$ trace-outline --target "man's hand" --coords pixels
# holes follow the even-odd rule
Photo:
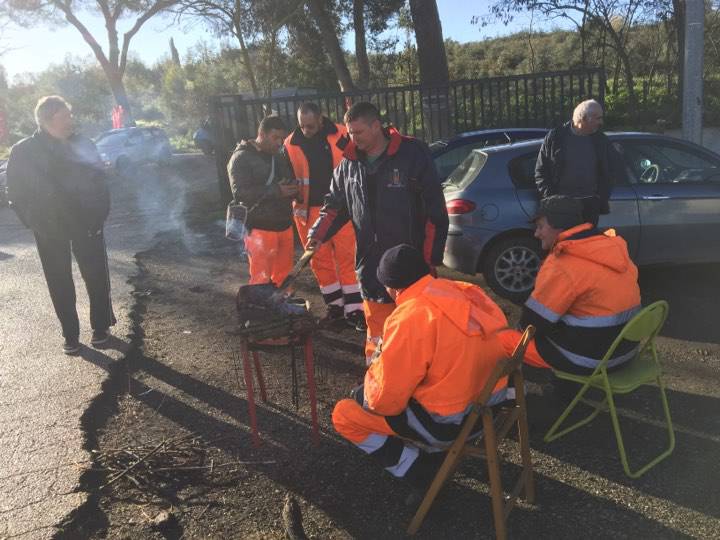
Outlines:
[[[292,182],[290,183],[282,183],[278,184],[281,196],[286,197],[295,197],[299,192],[299,188],[296,182]]]

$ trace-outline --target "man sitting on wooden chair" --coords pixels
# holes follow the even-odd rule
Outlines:
[[[498,333],[507,328],[507,321],[501,309],[476,285],[432,277],[421,252],[409,245],[403,244],[387,250],[380,260],[377,276],[397,305],[385,324],[381,349],[375,353],[362,385],[352,392],[353,398],[339,401],[332,414],[333,425],[341,435],[375,458],[393,476],[406,478],[417,488],[425,488],[442,462],[445,449],[458,435],[465,417],[470,411],[473,400],[477,398],[497,362],[506,355]],[[491,398],[491,405],[499,404],[514,396],[514,389],[507,389],[507,379],[501,379]]]
[[[551,368],[582,375],[592,373],[605,353],[626,324],[641,308],[641,302],[637,268],[630,258],[626,242],[611,229],[603,231],[584,221],[580,201],[564,196],[553,196],[541,200],[535,220],[536,229],[535,236],[549,253],[538,273],[534,291],[525,304],[520,323],[521,328],[531,323],[537,329],[534,341],[527,350],[524,363],[538,368]],[[629,341],[621,344],[608,364],[608,372],[634,357],[637,344]],[[517,341],[518,334],[510,340]]]

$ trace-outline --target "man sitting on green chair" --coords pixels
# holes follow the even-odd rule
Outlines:
[[[591,224],[583,222],[581,205],[577,200],[564,196],[551,196],[540,201],[538,212],[533,220],[536,227],[535,236],[549,253],[538,273],[534,291],[524,305],[520,326],[534,325],[537,329],[535,339],[528,348],[524,363],[535,367],[550,368],[576,374],[591,374],[624,326],[641,308],[641,303],[637,268],[629,257],[626,242],[611,229],[600,231]],[[632,342],[623,342],[608,363],[608,372],[633,358],[637,344]]]

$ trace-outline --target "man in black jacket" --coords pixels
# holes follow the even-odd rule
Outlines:
[[[539,153],[535,170],[535,177],[537,189],[541,198],[557,195],[564,195],[580,200],[583,206],[583,218],[594,225],[598,223],[599,215],[609,213],[609,199],[613,184],[622,173],[621,158],[605,134],[600,131],[603,121],[603,111],[601,106],[596,100],[586,100],[577,105],[573,113],[572,121],[550,131],[546,136]]]
[[[273,283],[278,286],[291,271],[294,252],[293,246],[292,215],[291,201],[298,193],[297,183],[292,178],[287,157],[279,153],[288,130],[278,116],[268,116],[261,121],[255,140],[242,140],[237,146],[227,166],[233,197],[236,203],[241,203],[249,209],[246,225],[250,232],[245,241],[249,262],[250,284]]]
[[[348,222],[352,222],[356,237],[356,271],[360,285],[367,325],[366,360],[368,364],[382,338],[383,324],[396,305],[376,276],[379,260],[386,250],[400,244],[409,244],[419,249],[431,269],[442,263],[448,227],[448,216],[440,182],[427,145],[413,138],[403,136],[393,128],[383,129],[378,109],[369,102],[358,102],[346,112],[344,120],[351,140],[345,148],[344,158],[335,170],[328,195],[319,217],[308,234],[308,247],[316,246],[328,240]]]
[[[79,350],[79,325],[71,264],[71,251],[74,255],[89,294],[93,346],[100,347],[109,340],[109,327],[116,323],[110,296],[110,283],[103,227],[110,208],[110,196],[100,158],[92,141],[74,133],[71,106],[60,96],[47,96],[40,99],[35,109],[35,117],[38,129],[34,134],[13,146],[8,163],[8,197],[21,222],[33,231],[50,295],[62,328],[64,338],[63,353],[76,354]]]

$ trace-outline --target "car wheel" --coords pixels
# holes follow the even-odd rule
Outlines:
[[[523,302],[532,291],[541,262],[541,248],[539,242],[531,237],[518,235],[504,239],[492,246],[485,257],[483,263],[483,273],[488,284],[498,295],[517,303]]]

